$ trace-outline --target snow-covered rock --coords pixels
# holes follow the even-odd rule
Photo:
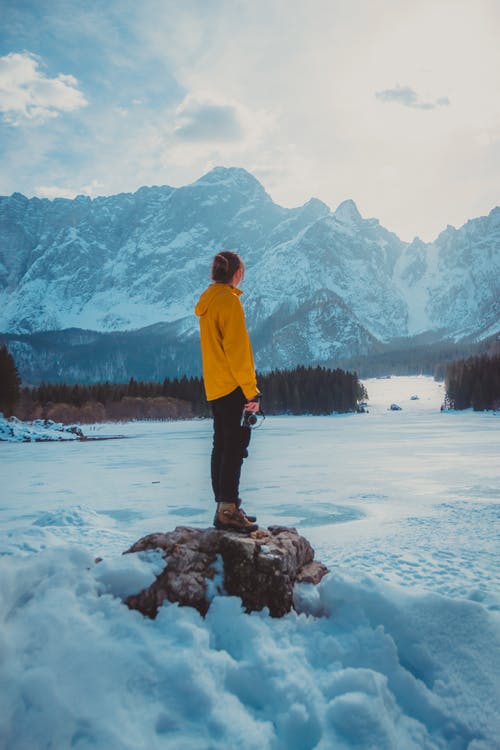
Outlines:
[[[15,417],[7,418],[0,414],[0,441],[9,442],[40,442],[70,440],[78,440],[85,439],[82,431],[77,425],[65,425],[48,420],[37,419],[31,422],[24,422]]]

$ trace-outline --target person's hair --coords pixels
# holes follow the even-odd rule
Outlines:
[[[211,278],[213,282],[229,283],[232,279],[234,275],[240,268],[244,268],[244,264],[240,256],[234,252],[225,250],[214,255],[211,271]]]

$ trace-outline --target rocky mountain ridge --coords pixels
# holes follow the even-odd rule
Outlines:
[[[237,249],[246,262],[244,305],[259,368],[265,369],[326,361],[369,353],[381,343],[423,334],[434,340],[479,339],[500,331],[500,208],[494,208],[488,216],[471,220],[458,230],[448,226],[433,243],[405,243],[374,219],[363,219],[353,200],[345,201],[333,212],[318,199],[312,199],[299,208],[289,209],[276,205],[253,175],[239,168],[216,168],[189,186],[142,188],[135,193],[92,199],[80,196],[73,200],[26,198],[19,194],[0,198],[0,331],[14,335],[24,359],[39,357],[29,336],[72,328],[105,333],[145,330],[161,323],[168,335],[167,347],[183,360],[183,349],[196,350],[197,322],[192,310],[201,291],[207,286],[211,256],[222,247]]]

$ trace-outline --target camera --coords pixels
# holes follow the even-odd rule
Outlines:
[[[255,398],[254,400],[259,402],[259,407],[258,411],[249,411],[244,408],[242,413],[241,422],[240,421],[241,426],[251,429],[257,428],[261,426],[265,418],[264,413],[260,405],[260,399]]]
[[[241,424],[242,427],[252,428],[256,426],[258,422],[258,416],[259,412],[251,412],[244,409],[242,413]]]

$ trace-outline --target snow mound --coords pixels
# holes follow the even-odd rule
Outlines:
[[[87,551],[74,546],[49,550],[24,558],[0,558],[0,681],[1,745],[7,750],[23,747],[77,747],[98,750],[130,750],[141,747],[183,750],[194,748],[257,750],[315,750],[362,748],[393,750],[461,748],[494,750],[500,735],[500,617],[477,603],[429,593],[414,593],[369,577],[353,576],[341,570],[326,577],[318,587],[303,583],[296,591],[297,612],[273,620],[266,611],[245,615],[238,598],[215,596],[205,620],[195,610],[165,603],[154,622],[127,608],[119,597],[158,572],[161,562],[156,556],[134,560],[134,555],[95,565]]]
[[[162,573],[166,565],[161,550],[147,550],[139,553],[101,561],[95,571],[96,580],[102,584],[106,592],[122,599],[137,594],[148,587],[155,581],[156,577]]]
[[[82,527],[99,525],[100,521],[100,515],[91,508],[80,505],[76,505],[68,507],[60,507],[52,511],[46,511],[41,513],[37,519],[33,523],[33,525],[44,527],[56,526],[57,527],[71,526]]]
[[[83,433],[79,427],[75,425],[65,425],[48,420],[37,419],[32,422],[23,422],[15,417],[7,418],[0,414],[0,441],[13,442],[39,442],[69,440],[77,440],[83,438]]]

